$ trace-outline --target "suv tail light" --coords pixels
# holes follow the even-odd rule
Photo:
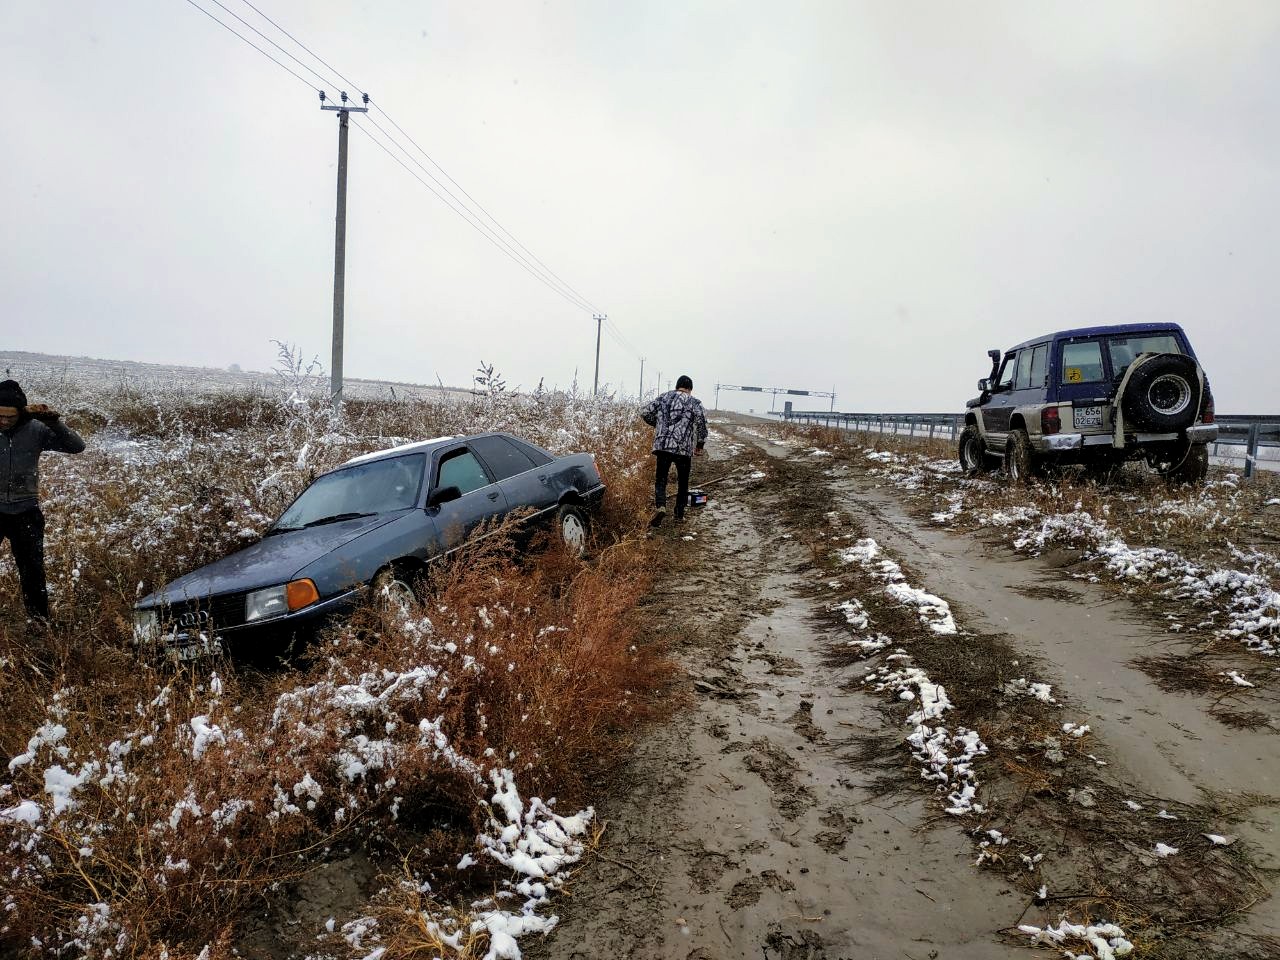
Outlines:
[[[1201,410],[1201,422],[1205,424],[1213,424],[1215,421],[1215,405],[1211,394],[1206,391],[1206,395]]]
[[[1041,414],[1041,423],[1042,433],[1046,435],[1050,435],[1059,433],[1061,429],[1061,420],[1058,406],[1044,408]]]

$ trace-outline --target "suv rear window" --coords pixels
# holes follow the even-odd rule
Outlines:
[[[1161,353],[1182,354],[1177,338],[1172,334],[1157,334],[1141,336],[1121,336],[1109,338],[1107,342],[1114,379],[1118,380],[1122,378],[1129,365],[1142,353]]]
[[[1062,384],[1070,384],[1101,381],[1104,377],[1101,346],[1098,341],[1066,342],[1062,349]]]

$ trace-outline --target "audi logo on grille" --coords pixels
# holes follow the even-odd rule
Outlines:
[[[178,626],[189,628],[193,628],[207,626],[212,622],[208,611],[204,610],[183,612],[177,619]]]

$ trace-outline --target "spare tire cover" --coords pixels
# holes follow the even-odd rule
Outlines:
[[[1121,403],[1127,425],[1155,432],[1180,431],[1190,426],[1196,419],[1201,398],[1201,390],[1196,363],[1192,358],[1178,354],[1160,354],[1146,360],[1134,369],[1129,377]]]

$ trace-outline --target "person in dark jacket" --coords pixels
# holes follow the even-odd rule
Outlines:
[[[48,601],[44,560],[44,516],[38,501],[38,463],[41,452],[50,451],[78,454],[86,448],[83,439],[63,423],[59,414],[42,404],[28,406],[26,396],[17,381],[0,381],[0,543],[8,539],[18,571],[25,609],[30,617],[44,619],[48,618]]]
[[[656,458],[655,497],[655,512],[650,522],[653,527],[659,527],[666,515],[666,489],[671,466],[677,466],[678,490],[675,508],[675,522],[683,522],[687,502],[692,458],[702,454],[708,433],[704,412],[700,401],[692,396],[693,382],[689,376],[680,376],[675,389],[657,397],[642,408],[641,418],[656,430],[652,451]]]

